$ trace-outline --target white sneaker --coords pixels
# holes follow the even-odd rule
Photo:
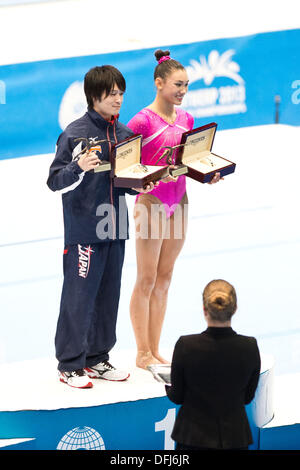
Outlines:
[[[69,372],[70,371],[59,371],[59,377],[60,381],[65,383],[72,387],[77,388],[92,388],[93,386],[92,382],[89,379],[89,378],[83,368],[78,370]]]
[[[112,381],[123,381],[127,379],[130,375],[128,372],[121,370],[117,369],[111,365],[108,361],[103,361],[91,367],[84,368],[89,378],[99,378]]]

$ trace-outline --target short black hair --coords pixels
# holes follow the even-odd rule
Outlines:
[[[84,78],[84,91],[86,96],[88,107],[89,109],[93,108],[93,103],[95,99],[101,100],[104,92],[107,97],[116,84],[121,91],[125,93],[126,87],[126,83],[124,78],[122,74],[118,69],[113,66],[109,65],[104,65],[102,66],[97,66],[90,69],[86,74]]]

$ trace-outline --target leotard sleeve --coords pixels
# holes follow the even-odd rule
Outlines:
[[[187,113],[186,114],[187,120],[189,128],[189,130],[192,130],[194,126],[194,118],[191,114]]]
[[[150,127],[149,119],[147,115],[141,111],[135,115],[129,122],[127,125],[135,134],[141,134],[143,137],[143,139],[147,137],[149,135]]]

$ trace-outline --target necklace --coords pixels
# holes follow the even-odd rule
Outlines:
[[[163,120],[172,125],[176,121],[177,115],[177,114],[176,110],[174,110],[171,117],[167,115],[157,111],[150,108],[148,108],[162,118]]]

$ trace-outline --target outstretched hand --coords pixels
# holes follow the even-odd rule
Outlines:
[[[178,176],[174,177],[170,174],[169,175],[161,180],[164,183],[172,182],[176,182],[178,180]],[[176,166],[174,165],[169,165],[169,169],[176,169]]]

